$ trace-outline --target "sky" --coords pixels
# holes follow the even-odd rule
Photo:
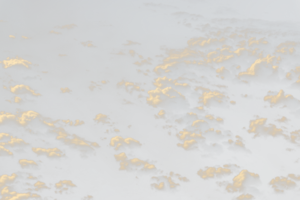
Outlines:
[[[99,1],[72,1],[2,0],[0,4],[2,9],[0,15],[0,98],[0,200],[38,199],[49,200],[72,199],[87,200],[110,199],[169,199],[214,200],[221,199],[238,200],[261,199],[298,199],[300,188],[299,158],[300,124],[300,62],[299,58],[300,34],[300,2],[295,0],[278,1],[260,0],[221,0]]]

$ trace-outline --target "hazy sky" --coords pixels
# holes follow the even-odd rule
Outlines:
[[[56,1],[19,0],[0,2],[0,39],[1,43],[0,66],[0,186],[0,200],[34,199],[52,200],[69,199],[91,200],[106,199],[175,199],[207,200],[228,199],[238,200],[259,199],[298,199],[300,187],[299,158],[300,123],[300,68],[299,51],[300,41],[299,18],[300,1],[233,0],[93,1]]]

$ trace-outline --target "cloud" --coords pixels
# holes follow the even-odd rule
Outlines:
[[[139,143],[141,142],[131,137],[124,138],[121,136],[114,136],[116,137],[112,137],[110,140],[109,146],[113,147],[115,151],[125,151],[127,149],[131,149],[129,150],[141,148],[142,144],[143,143]]]
[[[251,194],[255,196],[257,196],[261,194],[261,192],[256,188],[262,184],[259,174],[253,173],[255,172],[250,172],[246,169],[242,169],[239,174],[234,177],[233,176],[232,183],[224,182],[217,182],[218,185],[222,187],[225,187],[225,191],[228,193],[236,193]]]
[[[60,89],[60,93],[63,94],[72,94],[72,90],[70,88],[66,87],[61,87]]]
[[[232,8],[223,6],[219,6],[221,7],[218,7],[216,11],[213,13],[216,15],[237,15],[240,13]]]
[[[56,30],[52,30],[48,32],[50,33],[49,34],[57,35],[61,35],[62,33],[63,32],[54,31]]]
[[[135,173],[140,176],[147,175],[155,174],[159,171],[154,164],[150,164],[149,162],[142,160],[138,158],[134,158],[130,159],[128,158],[125,152],[120,152],[122,153],[116,154],[114,156],[116,160],[116,161],[120,163],[120,166],[119,171],[126,171],[131,173]]]
[[[31,62],[28,60],[26,60],[18,56],[14,57],[7,57],[6,60],[2,60],[1,62],[2,66],[3,69],[7,69],[9,68],[23,70],[30,70],[31,68],[32,62]]]
[[[148,105],[149,105],[155,108],[160,108],[164,109],[168,111],[181,112],[186,111],[188,110],[190,105],[184,95],[183,95],[172,87],[167,87],[163,89],[157,88],[153,89],[155,90],[150,90],[147,92],[149,96],[148,96],[146,100]]]
[[[59,195],[68,194],[66,195],[71,194],[73,193],[73,189],[77,188],[77,184],[76,186],[71,180],[60,180],[59,182],[55,183],[54,188],[55,186],[55,194],[61,194]]]
[[[62,152],[59,148],[56,147],[52,148],[33,147],[31,149],[33,153],[35,153],[38,157],[41,156],[45,156],[50,160],[60,160],[61,158],[65,158],[66,156],[66,154]]]
[[[273,186],[271,187],[277,192],[282,192],[285,190],[283,189],[288,189],[293,188],[297,185],[296,184],[294,181],[290,180],[286,177],[276,177],[270,181],[269,184]]]
[[[8,37],[13,40],[16,39],[16,36],[12,35],[9,35]]]
[[[33,37],[28,37],[24,35],[21,36],[22,40],[31,40],[32,38]]]
[[[153,8],[168,9],[180,9],[176,6],[173,6],[160,3],[155,3],[151,2],[149,3],[144,3],[144,6],[147,7]]]
[[[95,123],[105,125],[105,124],[107,125],[111,125],[111,121],[109,120],[111,120],[109,116],[105,114],[101,113],[98,113],[93,120],[94,120]]]
[[[67,24],[60,26],[56,25],[58,26],[54,26],[55,29],[70,30],[71,30],[78,27],[76,24],[72,23],[73,24]]]
[[[58,57],[67,57],[68,55],[69,54],[64,54],[60,53],[59,55],[58,53]]]
[[[124,46],[130,46],[139,45],[139,46],[143,44],[141,43],[130,40],[126,40],[126,43],[121,44]]]
[[[151,183],[150,186],[152,190],[155,190],[161,192],[165,192],[174,193],[178,192],[180,185],[179,183],[175,183],[173,179],[171,177],[167,176],[152,176],[150,180],[156,183]]]
[[[8,87],[10,88],[10,92],[13,94],[18,95],[29,95],[29,96],[37,98],[38,97],[43,96],[39,93],[36,93],[29,85],[19,84],[16,85]]]
[[[207,166],[203,168],[205,169],[200,169],[197,171],[197,175],[204,180],[215,179],[221,179],[225,177],[230,176],[238,171],[239,171],[240,168],[241,167],[236,164],[224,164],[223,167],[219,166],[220,167],[211,167]]]
[[[95,45],[94,45],[92,40],[88,40],[84,42],[80,42],[81,45],[88,48],[99,48]]]
[[[127,93],[132,94],[134,93],[132,92],[144,92],[145,90],[140,87],[138,83],[131,82],[129,81],[125,81],[123,78],[123,80],[117,83],[117,88],[120,89],[124,89]]]
[[[19,160],[19,164],[22,169],[37,170],[39,170],[39,166],[34,160],[20,159]]]

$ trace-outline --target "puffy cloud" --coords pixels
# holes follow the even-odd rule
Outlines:
[[[45,184],[45,183],[38,181],[33,185],[35,186],[35,190],[37,191],[41,189],[47,189],[48,188]]]
[[[2,152],[5,154],[12,155],[14,154],[3,146],[0,145],[0,154],[1,156]]]
[[[61,87],[60,89],[60,93],[65,94],[71,94],[72,92],[72,90],[70,88],[66,87]]]
[[[132,144],[136,144],[141,145],[140,142],[132,138],[125,138],[125,139],[120,136],[116,136],[112,138],[110,142],[110,145],[114,147],[116,148],[114,149],[118,150],[119,147],[126,144],[128,145]]]
[[[168,9],[178,9],[178,8],[177,6],[173,6],[160,3],[155,3],[151,2],[149,3],[144,3],[144,6],[153,8]]]
[[[107,115],[101,114],[101,113],[97,115],[95,115],[97,116],[93,119],[99,123],[100,122],[104,123],[108,123],[106,120],[108,119]]]
[[[67,24],[60,26],[59,27],[58,25],[53,27],[56,29],[71,30],[79,26],[75,25],[77,24],[71,23],[73,24]]]
[[[73,189],[78,187],[76,186],[78,185],[76,185],[70,180],[60,180],[59,182],[55,183],[54,188],[55,186],[55,194],[61,194],[59,195],[67,194],[71,194],[73,193]]]
[[[21,159],[20,158],[19,163],[22,167],[26,167],[30,165],[37,165],[37,163],[36,162],[32,160]]]
[[[211,167],[209,167],[205,170],[200,169],[197,173],[200,177],[204,179],[216,177],[214,176],[216,175],[219,176],[217,175],[230,174],[231,172],[231,170],[226,168],[218,167],[220,168]]]
[[[233,100],[233,102],[229,101],[230,99],[229,97],[222,93],[218,91],[209,91],[207,92],[203,92],[201,96],[199,98],[199,104],[200,104],[208,108],[212,108],[213,107],[218,108],[229,109],[229,104],[233,105],[235,104]]]
[[[146,100],[148,105],[149,105],[155,108],[162,108],[168,111],[179,112],[186,111],[188,110],[190,105],[186,99],[184,95],[183,95],[172,87],[167,87],[162,89],[158,88],[153,89],[155,90],[150,90],[147,92],[149,96],[148,96]]]
[[[16,104],[17,103],[18,103],[22,101],[22,99],[21,98],[16,96],[14,100]]]
[[[25,91],[23,90],[30,92],[32,95],[39,96],[41,95],[38,93],[34,93],[36,92],[29,87],[29,86],[24,85],[20,84],[22,85],[16,85],[13,87],[9,87],[11,88],[11,92],[17,94],[18,94],[22,91]]]
[[[229,151],[238,152],[250,154],[253,153],[250,150],[246,148],[245,141],[241,136],[237,135],[235,137],[235,141],[231,139],[228,139],[228,141],[222,143],[227,146]]]
[[[284,95],[284,91],[282,90],[281,89],[277,95],[268,95],[264,97],[264,101],[269,101],[271,105],[277,104],[278,103],[286,99],[293,99],[293,96],[291,95]]]
[[[117,88],[120,89],[124,89],[127,93],[132,94],[134,93],[132,92],[144,92],[145,90],[138,85],[138,83],[131,82],[129,81],[125,81],[123,78],[123,80],[117,83]]]
[[[24,35],[23,35],[20,37],[24,40],[31,40],[32,38],[33,37],[28,37]]]
[[[238,193],[251,194],[255,196],[260,195],[261,193],[256,187],[261,185],[260,175],[253,172],[250,172],[246,169],[242,169],[239,174],[234,177],[233,176],[232,183],[224,182],[218,182],[219,186],[225,186],[225,188],[226,192],[231,193]]]
[[[7,175],[4,175],[0,176],[0,189],[2,187],[8,182],[14,181],[17,176],[16,174],[12,174],[11,176]]]
[[[183,144],[179,143],[178,142],[177,146],[182,147],[186,150],[190,148],[195,144],[197,143],[197,141],[193,139],[189,140],[185,140]]]
[[[61,35],[62,33],[63,32],[54,31],[56,30],[52,30],[48,32],[50,33],[49,34],[57,35]]]
[[[8,56],[7,60],[3,60],[2,63],[4,64],[4,68],[8,68],[16,65],[22,65],[26,67],[27,68],[29,68],[29,65],[32,64],[32,63],[19,57],[13,58],[10,59]]]
[[[70,125],[70,126],[74,126],[72,125],[77,126],[84,124],[84,121],[76,120],[75,121],[75,122],[70,121],[72,120],[62,120],[62,122],[63,122]]]
[[[175,183],[173,179],[171,177],[167,176],[152,176],[150,180],[156,183],[151,183],[150,186],[152,190],[154,190],[162,192],[176,193],[177,192],[180,185],[179,183]]]
[[[131,46],[138,45],[142,45],[142,43],[137,42],[130,40],[126,40],[126,43],[121,44],[124,46]]]
[[[21,116],[21,117],[18,118],[18,122],[22,125],[26,125],[28,121],[30,121],[36,118],[39,114],[37,112],[31,111],[26,111],[28,112],[23,112]]]
[[[67,57],[68,55],[69,54],[64,54],[60,53],[59,52],[58,57]]]
[[[155,165],[151,164],[148,163],[148,162],[141,160],[137,158],[135,158],[128,160],[126,155],[124,152],[116,155],[114,155],[116,160],[118,161],[122,161],[120,163],[120,170],[125,170],[129,169],[133,166],[138,166],[136,167],[143,166],[142,170],[149,170],[156,169]]]
[[[12,192],[10,192],[8,187],[6,187],[2,189],[1,194],[4,200],[17,200],[33,198],[40,198],[40,196],[36,194],[26,193],[18,193],[14,191]]]
[[[81,42],[79,43],[83,46],[89,48],[99,48],[95,45],[94,45],[92,40],[86,40],[88,41]]]
[[[61,154],[61,150],[60,150],[57,148],[47,148],[49,149],[41,148],[32,148],[32,151],[36,153],[37,154],[46,154],[50,157],[59,157],[63,156]]]
[[[160,65],[156,66],[154,70],[154,72],[159,73],[159,69],[163,70],[165,72],[169,72],[170,70],[168,68],[173,66],[178,63],[176,60],[175,62],[167,63]]]
[[[94,197],[93,196],[88,194],[88,195],[85,196],[80,199],[81,200],[94,200]]]
[[[280,137],[286,137],[286,136],[281,128],[277,128],[275,124],[270,124],[272,123],[267,124],[267,122],[268,118],[257,118],[259,119],[250,120],[249,124],[249,128],[247,131],[248,133],[252,133],[254,134],[254,138],[261,137],[266,137],[264,138],[271,137],[275,137],[273,138]]]
[[[249,194],[242,194],[235,199],[240,200],[247,200],[252,199],[255,197],[253,195]]]
[[[15,119],[16,116],[10,113],[0,112],[0,122],[1,124],[4,120],[11,119]]]
[[[269,184],[273,186],[271,187],[277,192],[283,192],[285,188],[286,189],[292,188],[296,186],[296,183],[294,181],[287,179],[289,178],[283,177],[276,177],[270,181]]]
[[[14,39],[12,40],[16,39],[16,36],[12,35],[7,36],[11,39]]]

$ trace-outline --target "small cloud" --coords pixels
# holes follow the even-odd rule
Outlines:
[[[126,40],[126,43],[121,44],[124,46],[129,46],[138,45],[142,45],[142,43],[137,42],[130,40]]]
[[[81,45],[88,48],[97,48],[97,46],[93,44],[93,41],[89,40],[88,41],[82,42],[80,42]]]
[[[54,30],[50,30],[52,31],[49,31],[49,34],[57,35],[61,35],[62,33]]]
[[[60,26],[56,25],[58,26],[54,26],[55,29],[70,30],[71,30],[78,27],[76,24],[72,23],[73,24],[67,24]]]
[[[14,39],[12,40],[16,39],[16,36],[12,35],[7,36],[11,39]]]
[[[58,57],[67,57],[69,55],[60,53],[59,55],[58,53]]]

